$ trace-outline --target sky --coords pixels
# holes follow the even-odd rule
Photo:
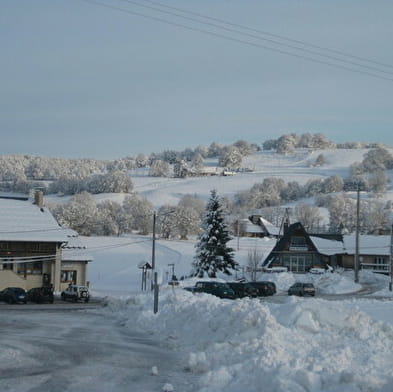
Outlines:
[[[323,133],[334,142],[357,141],[381,142],[393,146],[393,99],[392,2],[388,0],[373,2],[364,0],[332,1],[315,0],[247,1],[231,0],[167,1],[131,0],[3,0],[0,5],[0,127],[2,138],[0,154],[27,154],[76,158],[114,159],[132,155],[218,143],[230,144],[240,139],[259,144],[287,133]],[[317,47],[336,50],[322,53],[327,57],[316,56]],[[341,52],[357,57],[342,57]]]

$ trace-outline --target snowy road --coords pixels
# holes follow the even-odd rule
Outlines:
[[[73,391],[112,392],[132,391],[145,392],[162,391],[164,384],[169,383],[177,387],[176,390],[192,391],[193,387],[189,382],[187,373],[183,372],[180,364],[174,354],[166,350],[144,333],[131,331],[119,322],[101,313],[100,308],[96,311],[56,310],[49,311],[36,307],[32,309],[24,308],[22,305],[15,309],[2,308],[0,314],[0,392],[62,392]],[[158,367],[158,375],[152,375],[152,366]]]

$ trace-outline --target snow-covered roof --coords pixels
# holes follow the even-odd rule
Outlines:
[[[342,241],[332,240],[327,239],[314,236],[310,236],[310,238],[313,243],[317,249],[319,253],[329,256],[337,254],[342,254],[344,251],[344,245]]]
[[[359,254],[366,255],[379,255],[384,256],[390,255],[390,245],[391,237],[388,235],[359,235]],[[352,234],[350,235],[344,235],[344,252],[348,254],[355,254],[356,250],[356,235]]]
[[[243,219],[242,222],[244,226],[244,229],[246,233],[262,233],[264,232],[261,226],[257,225],[253,223],[248,219]]]
[[[263,224],[270,235],[279,235],[279,233],[280,229],[272,224],[272,223],[261,217],[259,219],[262,224]]]
[[[68,239],[64,229],[60,226],[46,207],[39,208],[37,205],[33,204],[31,200],[24,200],[4,199],[0,198],[0,241],[53,242],[67,242]]]
[[[92,261],[93,257],[89,254],[87,248],[83,242],[78,235],[76,231],[69,229],[65,229],[68,237],[68,242],[62,246],[62,261]]]

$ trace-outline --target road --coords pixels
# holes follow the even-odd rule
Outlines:
[[[176,391],[195,392],[195,377],[185,372],[178,357],[173,353],[160,346],[159,343],[143,332],[132,331],[101,310],[97,304],[64,304],[59,303],[52,305],[0,305],[0,392],[73,392],[77,391],[98,392],[145,392],[162,391],[164,384],[171,383]],[[158,367],[158,375],[151,374],[153,366]]]

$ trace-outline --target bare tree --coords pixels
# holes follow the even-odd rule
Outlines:
[[[296,206],[294,210],[294,214],[297,220],[302,223],[303,226],[307,228],[317,227],[321,225],[322,220],[322,216],[320,215],[318,207],[315,207],[308,204],[299,204],[301,205]]]
[[[248,276],[251,281],[256,281],[257,279],[260,275],[262,271],[261,270],[261,262],[263,261],[264,257],[263,253],[262,253],[256,249],[252,249],[248,251],[248,253],[246,269]]]

